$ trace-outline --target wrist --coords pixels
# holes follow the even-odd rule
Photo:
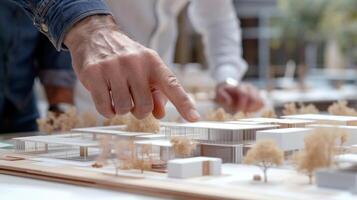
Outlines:
[[[64,43],[70,50],[76,48],[80,43],[88,41],[87,40],[88,36],[91,36],[91,33],[95,32],[102,29],[116,30],[117,29],[117,25],[111,15],[95,15],[84,18],[75,24],[73,26],[70,30],[66,35],[64,39]]]

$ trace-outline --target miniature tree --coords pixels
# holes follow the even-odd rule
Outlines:
[[[335,154],[335,149],[336,141],[339,137],[334,128],[316,128],[310,135],[305,136],[304,143],[304,150],[300,151],[293,156],[293,160],[295,164],[296,170],[306,174],[309,178],[309,182],[311,185],[312,181],[313,175],[316,169],[321,168],[330,167],[333,162],[333,157]]]
[[[266,118],[276,118],[277,116],[275,110],[272,108],[268,109],[266,109],[261,112],[261,117]]]
[[[118,125],[123,125],[128,123],[128,117],[129,119],[128,115],[115,115],[115,116],[109,119],[105,119],[103,122],[103,126]]]
[[[142,144],[140,150],[140,159],[137,160],[137,168],[141,170],[141,173],[145,172],[143,171],[146,170],[150,170],[151,168],[152,162],[151,155],[152,149],[152,145],[148,144]]]
[[[273,140],[260,140],[248,151],[244,159],[244,163],[247,164],[254,164],[261,168],[263,172],[264,176],[264,180],[265,184],[268,180],[267,175],[267,170],[274,165],[277,166],[281,165],[283,161],[283,151],[278,148]]]
[[[228,113],[222,108],[219,108],[207,114],[206,119],[206,120],[211,121],[228,121],[232,119],[232,115],[231,115]]]
[[[52,112],[48,112],[46,118],[36,119],[39,131],[45,133],[50,134],[55,131],[54,122],[56,119],[55,114]]]
[[[57,121],[59,128],[60,131],[69,131],[74,128],[78,126],[80,122],[79,117],[78,117],[76,108],[72,106],[66,110],[67,111],[63,113],[58,116]]]
[[[37,119],[37,123],[40,131],[46,133],[51,134],[52,132],[59,131],[68,131],[78,126],[80,121],[76,111],[75,107],[70,107],[70,108],[66,110],[66,112],[60,114],[56,114],[52,112],[48,112],[46,117],[41,119]]]
[[[175,156],[186,157],[190,156],[195,149],[196,148],[196,144],[190,139],[186,137],[173,137],[170,141],[172,145],[172,149],[173,149]]]
[[[119,169],[130,169],[134,168],[135,163],[137,159],[136,154],[134,141],[132,140],[119,140],[116,142],[115,149],[116,160],[118,164],[117,167]]]
[[[81,127],[93,127],[97,125],[97,119],[95,115],[95,114],[88,112],[84,112],[83,114],[82,112],[81,119]]]
[[[243,119],[249,117],[249,114],[247,113],[242,112],[238,112],[234,114],[232,118],[234,120],[238,120]]]
[[[99,143],[99,147],[101,151],[99,155],[96,159],[96,163],[93,165],[91,166],[102,166],[107,164],[107,161],[110,156],[111,152],[111,145],[110,143],[111,137],[106,135],[104,135],[100,138]]]
[[[282,112],[284,115],[288,115],[305,114],[318,114],[319,112],[319,110],[313,104],[309,104],[305,106],[302,104],[300,104],[300,108],[299,109],[295,103],[288,103],[290,104],[285,104]]]
[[[347,106],[348,102],[346,101],[338,101],[329,106],[328,109],[329,114],[334,115],[340,115],[353,116],[357,116],[357,111],[354,109],[350,107]]]
[[[301,104],[300,106],[299,113],[300,114],[318,114],[319,112],[319,111],[316,107],[315,105],[311,104],[309,104],[305,106]]]
[[[160,130],[160,125],[158,120],[151,114],[145,118],[141,120],[137,119],[133,116],[131,116],[127,123],[127,127],[126,130],[132,132],[143,132],[154,133],[158,133]]]
[[[285,104],[283,108],[283,112],[282,110],[283,115],[294,115],[299,113],[298,109],[295,103],[287,103],[289,104]]]

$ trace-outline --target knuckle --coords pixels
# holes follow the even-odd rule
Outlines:
[[[86,77],[90,77],[94,75],[99,73],[101,70],[101,65],[99,64],[89,64],[85,66],[81,71],[81,76]]]
[[[145,117],[150,113],[152,112],[153,108],[154,107],[150,104],[145,104],[141,105],[138,105],[136,106],[133,114],[138,118],[141,119]]]
[[[172,75],[169,75],[167,81],[168,79],[168,86],[173,89],[177,88],[181,88],[181,86],[176,76]]]
[[[126,53],[124,54],[118,55],[118,61],[121,63],[128,64],[138,60],[139,55],[138,55],[135,53]]]
[[[156,51],[155,51],[151,49],[146,48],[142,50],[141,51],[142,55],[146,56],[147,57],[156,57],[157,55]]]

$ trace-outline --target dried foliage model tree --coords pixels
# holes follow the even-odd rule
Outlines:
[[[142,144],[140,148],[140,155],[139,159],[137,159],[135,168],[140,169],[142,174],[144,171],[145,170],[150,170],[152,167],[152,163],[153,163],[151,154],[152,152],[152,145],[148,144]]]
[[[190,156],[195,149],[196,147],[196,143],[195,143],[190,139],[186,137],[173,137],[170,141],[172,145],[172,148],[174,152],[175,156],[182,157],[186,157]]]
[[[128,115],[115,115],[115,116],[109,119],[105,119],[103,122],[103,126],[118,125],[123,125],[128,123],[129,117]]]
[[[299,107],[294,103],[288,103],[290,104],[285,104],[282,112],[284,115],[288,115],[305,114],[318,114],[319,112],[319,111],[313,104],[309,104],[305,106],[306,105],[300,104],[300,107]]]
[[[261,117],[266,118],[277,118],[277,116],[275,110],[272,108],[268,108],[270,109],[266,109],[261,112]]]
[[[127,131],[134,132],[141,132],[158,133],[160,130],[160,125],[159,120],[158,120],[151,114],[145,118],[140,120],[131,115],[129,120],[127,122]]]
[[[348,102],[346,101],[338,101],[329,106],[328,109],[329,114],[334,115],[338,115],[353,116],[357,116],[357,111],[354,109],[350,107],[348,107]]]
[[[119,139],[112,140],[111,136],[103,136],[100,140],[100,146],[101,152],[97,159],[95,166],[100,166],[108,164],[108,162],[112,163],[115,169],[115,174],[118,175],[119,169],[123,170],[134,169],[139,169],[142,173],[146,170],[150,170],[152,165],[151,151],[152,147],[151,145],[142,145],[138,153],[133,140]],[[140,156],[137,155],[139,152]],[[114,150],[112,154],[112,149]]]
[[[310,135],[305,136],[304,143],[304,150],[300,151],[293,156],[293,160],[297,171],[304,173],[309,177],[309,183],[311,184],[315,170],[319,168],[323,168],[330,167],[333,163],[333,158],[336,153],[336,148],[337,140],[340,140],[340,146],[346,141],[346,136],[344,132],[338,131],[338,129],[329,127],[330,128],[316,128]]]
[[[70,107],[65,113],[57,114],[50,112],[49,111],[46,118],[37,119],[37,121],[38,127],[40,131],[46,133],[50,133],[58,131],[69,131],[73,128],[77,127],[80,123],[80,119],[77,114],[76,108],[74,107]]]
[[[97,125],[97,119],[96,115],[90,112],[84,112],[83,114],[82,112],[81,119],[82,119],[81,122],[81,127],[93,127]]]
[[[270,167],[274,166],[278,166],[282,164],[283,160],[283,151],[278,148],[273,140],[260,140],[248,151],[244,159],[244,163],[247,164],[252,164],[256,165],[262,169],[264,176],[264,182],[266,183],[268,180],[267,175],[267,171]]]
[[[97,125],[97,118],[95,114],[88,112],[84,112],[81,114],[79,114],[74,106],[73,106],[69,108],[64,113],[60,113],[48,112],[46,117],[45,118],[37,119],[38,129],[39,127],[40,132],[46,133],[50,134],[54,132],[64,132],[69,131],[74,128],[81,127],[92,127]]]
[[[228,113],[222,108],[219,108],[215,110],[208,113],[206,117],[206,120],[211,121],[227,121],[232,120],[232,115]]]
[[[209,121],[221,121],[219,122],[228,121],[237,120],[245,118],[249,116],[249,114],[248,113],[238,112],[233,115],[230,115],[232,114],[226,112],[223,108],[219,108],[215,110],[210,112],[206,115],[206,120]]]

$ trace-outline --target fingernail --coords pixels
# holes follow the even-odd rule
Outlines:
[[[196,121],[200,118],[200,114],[196,111],[198,110],[192,109],[189,111],[189,117],[192,121]]]

